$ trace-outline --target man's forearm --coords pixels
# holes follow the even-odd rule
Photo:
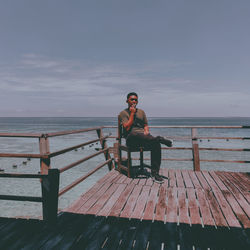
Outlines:
[[[150,126],[146,125],[144,127],[144,134],[147,135],[149,134],[149,127]]]
[[[134,119],[134,113],[130,112],[132,113],[130,114],[128,122],[123,124],[124,128],[128,131],[129,131],[133,123]]]

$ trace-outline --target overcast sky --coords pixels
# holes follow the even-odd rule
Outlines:
[[[0,0],[0,116],[116,116],[126,105],[126,94],[131,91],[136,91],[139,95],[139,107],[144,109],[148,116],[179,117],[188,116],[249,116],[250,100],[250,0],[100,0],[12,0],[8,1]]]

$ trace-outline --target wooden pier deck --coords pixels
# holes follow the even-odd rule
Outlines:
[[[163,169],[161,174],[169,178],[162,184],[153,183],[151,178],[147,179],[141,178],[130,179],[114,170],[110,172],[101,179],[66,210],[59,214],[57,225],[50,227],[38,220],[10,219],[0,218],[0,249],[193,249],[250,249],[250,243],[250,187],[249,174],[243,173],[208,171],[197,172],[186,170],[175,170]]]
[[[163,184],[154,183],[151,178],[138,178],[132,179],[113,170],[100,180],[87,192],[82,195],[79,199],[66,210],[68,212],[84,214],[93,214],[99,216],[111,216],[153,221],[160,221],[174,223],[183,223],[191,225],[202,225],[245,228],[250,228],[250,204],[250,178],[248,174],[228,172],[223,172],[205,171],[197,172],[185,170],[173,170],[163,169],[160,173],[168,178]]]

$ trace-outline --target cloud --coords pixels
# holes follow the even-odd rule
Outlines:
[[[108,64],[88,63],[80,61],[62,60],[57,59],[53,60],[46,57],[29,54],[23,56],[17,65],[7,65],[0,70],[0,85],[1,91],[15,92],[22,93],[27,92],[41,93],[49,91],[51,95],[57,95],[57,93],[65,92],[69,95],[82,95],[87,96],[92,95],[115,94],[132,89],[136,86],[137,89],[143,89],[147,84],[147,91],[158,91],[159,88],[171,88],[171,86],[190,83],[190,80],[178,78],[169,78],[165,75],[179,65],[175,64],[168,64],[164,70],[156,64],[130,64],[124,65]]]
[[[38,111],[40,111],[47,116],[49,109],[50,115],[78,115],[101,115],[116,114],[120,109],[124,107],[126,94],[131,91],[137,91],[140,97],[140,103],[149,110],[150,116],[157,115],[153,110],[159,110],[159,115],[167,111],[166,115],[171,114],[185,115],[199,113],[201,108],[209,110],[209,106],[215,108],[214,104],[225,107],[230,107],[227,103],[236,106],[240,109],[245,105],[245,97],[246,91],[241,91],[240,87],[231,83],[227,85],[218,81],[211,81],[195,78],[189,78],[185,76],[187,71],[193,64],[188,62],[179,63],[171,62],[118,63],[102,63],[86,61],[68,60],[56,58],[51,58],[39,55],[32,54],[22,55],[19,61],[14,64],[4,64],[0,69],[0,94],[2,106],[8,106],[8,108],[1,108],[0,113],[3,117],[4,110],[14,114],[32,114],[32,109],[34,114]],[[178,112],[172,112],[172,110],[178,110]],[[12,100],[11,104],[7,101]]]

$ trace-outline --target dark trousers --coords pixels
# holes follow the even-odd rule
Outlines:
[[[161,162],[161,145],[159,141],[159,137],[155,137],[150,134],[146,135],[145,135],[142,133],[131,132],[128,136],[126,140],[126,145],[131,148],[145,147],[143,148],[146,150],[150,150],[151,152],[151,161],[152,173],[159,173],[160,166]]]

